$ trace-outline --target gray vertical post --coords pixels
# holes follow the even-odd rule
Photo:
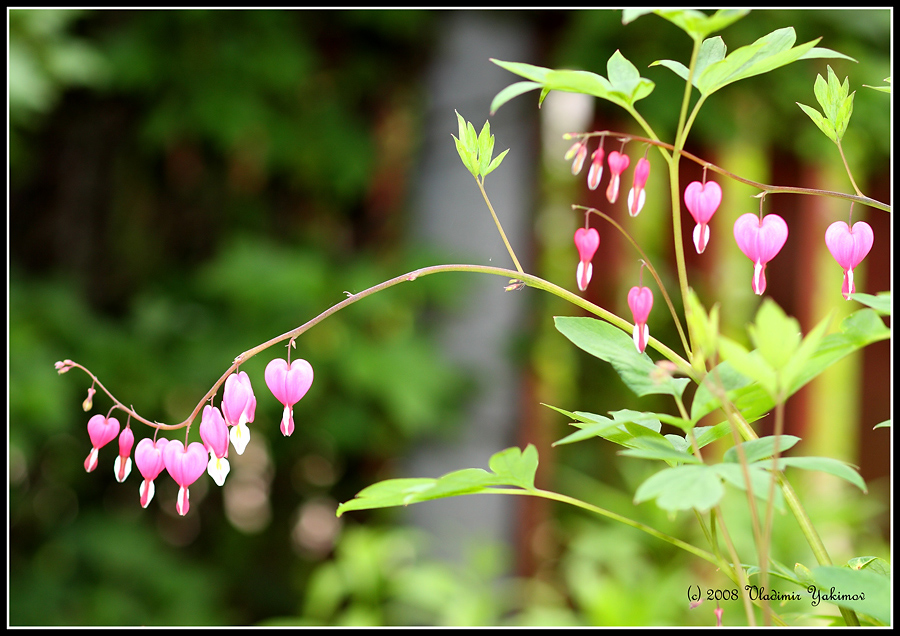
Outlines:
[[[515,13],[449,12],[441,28],[437,52],[427,76],[429,103],[425,120],[425,142],[415,178],[413,240],[436,247],[449,261],[515,268],[473,178],[459,159],[451,134],[457,135],[456,110],[480,130],[488,116],[492,96],[518,78],[488,60],[533,61],[533,38],[528,23]],[[522,328],[526,295],[534,290],[502,291],[508,279],[486,275],[470,275],[457,310],[439,318],[439,340],[444,353],[469,371],[478,388],[467,407],[462,430],[448,441],[444,438],[423,443],[416,449],[403,470],[407,476],[436,477],[459,468],[486,467],[491,454],[516,444],[521,384],[518,370],[510,361],[511,338]],[[502,166],[488,176],[484,185],[511,244],[526,271],[530,262],[530,223],[537,155],[536,142],[537,92],[506,104],[490,121],[495,140],[495,155],[510,147]],[[512,544],[516,499],[496,496],[467,496],[413,505],[405,510],[412,522],[434,535],[435,556],[459,562],[470,542],[484,540]]]

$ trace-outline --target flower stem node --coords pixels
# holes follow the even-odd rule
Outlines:
[[[855,292],[853,269],[857,267],[869,252],[874,242],[873,230],[868,224],[862,221],[857,221],[851,228],[845,221],[837,221],[826,228],[825,241],[829,251],[844,271],[842,294],[846,300],[850,300],[850,294]]]
[[[293,405],[303,398],[311,386],[314,376],[313,369],[308,361],[301,359],[294,360],[289,366],[287,361],[279,357],[270,361],[265,370],[265,380],[268,387],[275,397],[284,407],[282,420],[280,428],[284,436],[289,436],[294,432]]]
[[[590,281],[592,274],[592,267],[591,260],[599,247],[599,234],[595,228],[580,228],[575,231],[574,239],[579,255],[579,262],[576,272],[576,277],[579,290],[585,291]]]
[[[98,464],[98,457],[99,449],[112,440],[119,434],[120,428],[120,424],[117,419],[112,417],[108,418],[100,414],[97,414],[90,418],[87,427],[90,439],[92,444],[92,448],[84,463],[85,470],[88,472],[95,470]]]
[[[709,241],[710,233],[708,224],[720,205],[722,198],[722,190],[718,183],[712,181],[704,183],[693,181],[686,188],[684,194],[685,205],[696,223],[693,234],[693,240],[698,254],[703,253]]]
[[[777,255],[785,243],[788,236],[788,227],[784,219],[775,214],[770,214],[761,218],[752,213],[746,213],[736,220],[733,231],[738,246],[741,250],[754,264],[754,273],[752,287],[755,294],[762,295],[766,288],[765,268],[767,263]]]

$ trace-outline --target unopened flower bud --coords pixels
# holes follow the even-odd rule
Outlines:
[[[90,411],[92,407],[92,399],[96,391],[92,385],[88,390],[87,398],[83,402],[82,407],[85,412]]]

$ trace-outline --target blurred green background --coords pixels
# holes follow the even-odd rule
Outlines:
[[[409,241],[410,199],[417,163],[433,142],[451,144],[457,126],[450,112],[445,136],[435,142],[423,135],[427,74],[449,11],[121,11],[9,10],[9,621],[11,625],[478,624],[713,624],[712,608],[687,609],[684,586],[720,579],[688,558],[629,529],[540,502],[523,502],[517,510],[517,536],[507,544],[474,544],[466,560],[453,564],[430,557],[428,533],[398,523],[396,510],[334,518],[334,507],[374,481],[390,477],[417,441],[453,434],[478,387],[436,347],[431,317],[456,305],[466,282],[438,275],[370,297],[323,322],[296,343],[317,374],[313,389],[294,409],[298,430],[286,441],[277,433],[280,409],[261,381],[268,354],[245,362],[259,400],[252,442],[220,490],[204,476],[191,489],[191,513],[183,519],[174,513],[175,484],[163,475],[149,509],[139,508],[137,470],[122,486],[112,476],[113,443],[101,451],[98,471],[85,475],[82,463],[90,447],[80,406],[90,382],[77,370],[59,378],[52,363],[67,357],[87,365],[117,396],[151,419],[180,422],[239,352],[293,328],[355,291],[420,266],[448,261],[437,249]],[[600,413],[621,408],[668,408],[627,394],[612,372],[564,342],[552,328],[552,315],[576,313],[571,307],[528,289],[528,314],[509,356],[521,379],[521,442],[539,445],[542,485],[591,501],[681,536],[697,532],[686,514],[672,520],[651,504],[633,507],[630,493],[655,467],[641,460],[622,461],[600,440],[552,450],[549,444],[567,434],[567,423],[538,403]],[[860,465],[871,492],[862,500],[832,482],[810,481],[810,511],[841,560],[862,554],[886,555],[890,495],[886,429],[870,430],[889,415],[889,348],[880,342],[789,402],[789,429],[813,449]],[[793,102],[815,105],[812,86],[826,61],[813,59],[729,87],[706,104],[688,150],[761,182],[851,191],[835,149]],[[890,75],[889,11],[757,11],[722,33],[730,51],[784,25],[860,61],[830,63],[858,94],[844,148],[862,191],[885,202],[890,196],[889,96],[867,89]],[[672,135],[682,90],[675,75],[651,61],[687,58],[690,41],[670,23],[650,15],[623,28],[619,11],[490,12],[491,20],[514,20],[537,44],[534,64],[605,72],[607,58],[618,48],[658,87],[638,108],[664,139]],[[768,268],[771,295],[808,330],[832,307],[848,312],[839,294],[841,272],[820,241],[828,222],[846,218],[846,206],[775,194],[765,204],[788,220],[795,249]],[[573,289],[572,202],[608,208],[569,172],[561,154],[541,161],[539,184],[530,184],[533,272]],[[724,328],[736,338],[755,311],[750,265],[729,242],[730,219],[756,208],[750,192],[728,186],[710,258],[689,260],[692,282],[708,305],[720,298],[729,309]],[[625,293],[636,281],[635,258],[612,240],[596,259],[590,298],[626,316]],[[669,222],[658,161],[641,226],[631,225],[654,261],[671,259]],[[889,215],[856,209],[876,229],[876,244],[856,283],[869,294],[889,288]],[[614,106],[596,103],[590,128],[637,131]],[[808,551],[790,528],[776,537],[778,555],[813,564]],[[675,346],[677,335],[657,316],[652,334]],[[489,96],[481,112],[464,113],[478,126],[488,115]],[[94,412],[106,412],[108,401],[98,394]],[[539,140],[539,129],[519,133]]]

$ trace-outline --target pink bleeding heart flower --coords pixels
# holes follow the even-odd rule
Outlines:
[[[575,233],[574,240],[576,246],[579,254],[579,262],[576,272],[576,277],[578,286],[581,291],[585,291],[590,281],[592,274],[592,265],[591,261],[599,246],[599,234],[595,228],[578,228]]]
[[[708,224],[722,202],[722,190],[718,183],[712,181],[704,183],[693,181],[685,188],[684,199],[686,207],[697,224],[693,232],[693,238],[697,254],[702,254],[708,243],[710,235]]]
[[[652,291],[646,287],[635,286],[631,288],[628,294],[628,304],[633,316],[635,324],[633,330],[633,339],[639,353],[643,353],[649,339],[649,328],[646,324],[653,304],[653,298]]]
[[[294,429],[292,406],[305,396],[312,384],[314,375],[312,366],[306,360],[300,359],[295,360],[288,366],[287,360],[276,358],[269,362],[265,370],[265,380],[268,387],[278,401],[284,405],[283,417],[280,428],[284,436],[290,436]]]
[[[120,484],[127,478],[131,471],[132,463],[130,456],[131,451],[134,441],[134,436],[128,424],[119,436],[119,454],[114,463],[114,472],[117,480]]]
[[[85,470],[88,472],[95,470],[98,464],[98,457],[99,449],[106,444],[114,439],[118,435],[120,428],[120,424],[117,419],[113,417],[107,418],[100,413],[91,417],[87,425],[87,429],[92,443],[92,448],[84,463]]]
[[[176,504],[176,511],[183,516],[189,512],[189,486],[195,482],[204,472],[207,464],[205,447],[200,443],[192,441],[186,449],[179,440],[168,441],[163,450],[163,458],[166,469],[180,487],[178,493]]]
[[[250,432],[246,424],[253,421],[255,415],[256,401],[248,374],[242,371],[231,375],[227,378],[224,387],[224,393],[221,405],[224,418],[227,424],[232,427],[230,433],[230,438],[238,454],[242,454],[250,438]]]
[[[637,216],[641,210],[644,204],[646,196],[645,188],[646,182],[649,176],[650,164],[646,158],[642,158],[637,161],[634,173],[633,185],[629,192],[627,201],[629,214],[633,217]]]
[[[610,203],[614,203],[617,199],[619,191],[621,174],[627,169],[630,164],[630,158],[626,155],[613,150],[608,156],[607,161],[610,169],[611,175],[610,181],[606,192],[607,198]]]
[[[851,227],[843,221],[837,221],[829,226],[826,231],[825,240],[827,246],[832,255],[844,271],[842,294],[846,300],[850,300],[850,294],[855,292],[853,269],[858,266],[869,252],[874,242],[874,236],[872,228],[866,223],[862,221],[857,222]]]
[[[605,152],[602,146],[592,153],[591,158],[591,164],[587,179],[589,190],[596,190],[601,180],[603,172],[603,161],[605,156]]]
[[[766,264],[776,256],[785,243],[788,235],[788,227],[785,221],[779,216],[775,214],[769,214],[760,219],[756,214],[748,213],[739,217],[734,224],[734,236],[739,248],[754,264],[754,274],[752,288],[757,295],[764,293],[766,286],[765,270]]]
[[[207,467],[207,471],[219,487],[223,485],[226,477],[230,470],[230,465],[227,459],[229,436],[228,426],[218,408],[211,405],[206,405],[203,410],[199,432],[205,448],[209,453],[210,458]]]
[[[141,507],[146,508],[153,497],[155,492],[154,480],[165,467],[163,452],[165,447],[169,440],[165,438],[161,438],[155,441],[145,437],[137,445],[135,452],[135,462],[139,471],[144,478],[139,489]]]

